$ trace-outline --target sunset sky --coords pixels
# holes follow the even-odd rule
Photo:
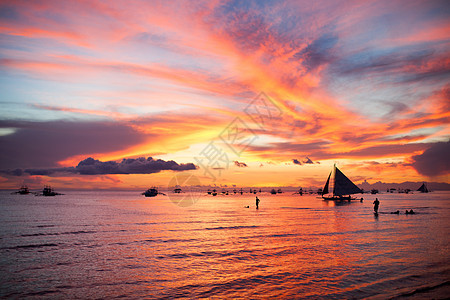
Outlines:
[[[323,186],[334,162],[355,183],[422,181],[450,182],[450,5],[447,1],[254,1],[0,1],[0,188],[17,188],[23,183],[35,189],[49,183],[56,188],[143,188],[155,185],[165,186],[175,174],[195,174],[203,185],[272,186]]]

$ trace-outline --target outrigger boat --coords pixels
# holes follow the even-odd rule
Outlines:
[[[349,179],[334,165],[333,169],[330,173],[327,180],[322,192],[322,196],[323,200],[342,201],[346,200],[350,201],[355,200],[357,199],[350,196],[353,194],[362,193],[361,189],[359,188]],[[332,190],[330,185],[330,184],[332,185]]]
[[[47,185],[43,187],[42,194],[35,193],[37,194],[34,195],[39,196],[50,196],[65,195],[60,193],[55,192],[53,188],[51,186]]]
[[[30,192],[27,186],[26,185],[22,185],[20,189],[17,191],[10,194],[19,194],[23,195],[30,194]]]
[[[144,192],[141,194],[144,195],[146,197],[154,197],[158,195],[158,191],[156,187],[151,187],[153,188],[148,189]]]

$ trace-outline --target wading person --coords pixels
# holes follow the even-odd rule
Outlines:
[[[378,199],[377,197],[373,203],[374,205],[374,213],[377,214],[378,212],[379,203],[380,203]]]
[[[256,197],[256,209],[259,209],[259,205],[260,201],[258,197]]]

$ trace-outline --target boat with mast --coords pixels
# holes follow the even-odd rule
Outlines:
[[[426,182],[425,184],[425,181],[417,191],[419,191],[423,193],[427,193],[431,191],[427,188]]]
[[[322,196],[323,200],[327,200],[340,201],[346,200],[350,201],[356,199],[351,197],[352,194],[356,194],[362,192],[360,188],[359,188],[348,178],[334,165],[334,166],[328,177],[328,178],[322,192]]]
[[[11,193],[12,194],[18,194],[23,195],[30,194],[29,188],[25,185],[22,185],[18,191]]]
[[[37,196],[50,196],[65,195],[60,193],[54,191],[54,190],[51,186],[47,185],[43,187],[42,194],[34,194]]]

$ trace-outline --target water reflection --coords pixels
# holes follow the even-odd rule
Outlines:
[[[19,297],[49,293],[56,298],[70,297],[93,298],[103,297],[150,298],[295,298],[299,296],[314,298],[362,298],[375,296],[390,298],[403,291],[414,292],[418,286],[433,287],[447,282],[450,274],[449,265],[448,216],[450,208],[447,202],[427,200],[427,207],[415,194],[407,198],[391,195],[384,196],[382,209],[387,212],[414,208],[416,215],[392,215],[383,211],[372,219],[373,208],[371,196],[364,202],[341,203],[327,202],[312,196],[275,195],[263,194],[257,196],[261,199],[260,209],[256,212],[254,196],[228,196],[202,197],[195,205],[185,208],[174,205],[167,197],[157,197],[151,200],[128,193],[104,193],[68,194],[64,199],[6,198],[0,211],[2,268],[8,271],[3,282],[0,297],[15,295]]]

